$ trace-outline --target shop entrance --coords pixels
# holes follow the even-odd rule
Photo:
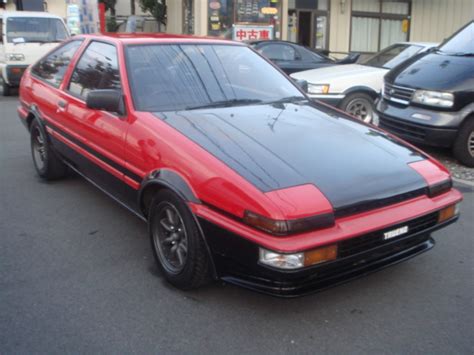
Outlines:
[[[329,43],[328,33],[329,17],[329,0],[296,0],[290,3],[288,14],[288,40],[313,48],[321,50],[327,50]]]
[[[305,46],[312,47],[311,38],[312,40],[312,28],[311,24],[312,20],[312,12],[308,11],[298,11],[298,31],[297,29],[298,37],[298,43],[299,43]]]

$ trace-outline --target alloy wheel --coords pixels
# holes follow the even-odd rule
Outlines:
[[[373,116],[373,109],[371,103],[365,99],[357,98],[353,99],[355,100],[351,100],[347,106],[346,111],[352,115],[362,120],[367,123],[371,123]]]
[[[34,162],[36,166],[39,171],[43,170],[46,164],[47,155],[46,154],[46,147],[44,138],[41,133],[39,129],[35,129],[33,133],[33,141],[32,139],[33,147],[33,152]]]
[[[167,202],[162,202],[158,207],[156,218],[156,222],[153,229],[153,241],[157,252],[164,268],[170,273],[177,274],[181,272],[185,266],[188,253],[188,239],[183,219],[178,210],[171,204]]]
[[[472,131],[468,137],[467,142],[467,146],[469,154],[473,157],[474,157],[474,130],[473,133]]]

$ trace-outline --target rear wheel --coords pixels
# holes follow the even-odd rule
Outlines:
[[[6,80],[2,80],[2,90],[3,96],[11,96],[12,92],[11,93],[12,89],[5,81]]]
[[[370,95],[363,93],[356,93],[348,95],[342,102],[341,105],[341,109],[358,118],[367,123],[371,123],[373,119],[374,113],[374,101]]]
[[[149,231],[151,243],[155,258],[162,270],[166,279],[177,288],[185,290],[199,287],[209,280],[209,259],[206,247],[193,217],[186,203],[171,190],[161,190],[156,195],[151,205],[149,217]]]
[[[456,159],[457,159],[463,164],[469,167],[474,167],[474,117],[470,117],[462,126],[459,132],[455,142],[453,146],[453,153]]]
[[[67,173],[67,167],[58,157],[52,149],[48,140],[46,133],[35,118],[32,123],[30,128],[31,144],[31,151],[34,165],[37,172],[40,177],[46,180],[52,180],[64,177]]]

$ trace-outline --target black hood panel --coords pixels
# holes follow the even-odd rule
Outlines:
[[[386,75],[386,79],[398,85],[421,89],[453,92],[458,91],[472,91],[474,86],[474,57],[448,55],[437,53],[424,53],[423,55],[415,57],[403,63],[392,70]]]
[[[155,113],[163,120],[223,162],[263,192],[305,184],[313,184],[322,191],[336,209],[347,206],[386,198],[423,188],[427,185],[422,177],[406,164],[423,159],[417,152],[393,140],[377,130],[347,118],[336,111],[310,103],[303,104],[288,104],[258,105],[173,112]]]

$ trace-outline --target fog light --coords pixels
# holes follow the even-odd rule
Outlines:
[[[300,268],[304,266],[304,253],[284,254],[275,252],[261,248],[260,247],[259,257],[259,261],[263,264],[271,266],[282,269],[295,269]]]
[[[460,205],[458,202],[457,204],[449,206],[439,211],[438,219],[438,223],[440,223],[448,220],[452,218],[460,213]]]

